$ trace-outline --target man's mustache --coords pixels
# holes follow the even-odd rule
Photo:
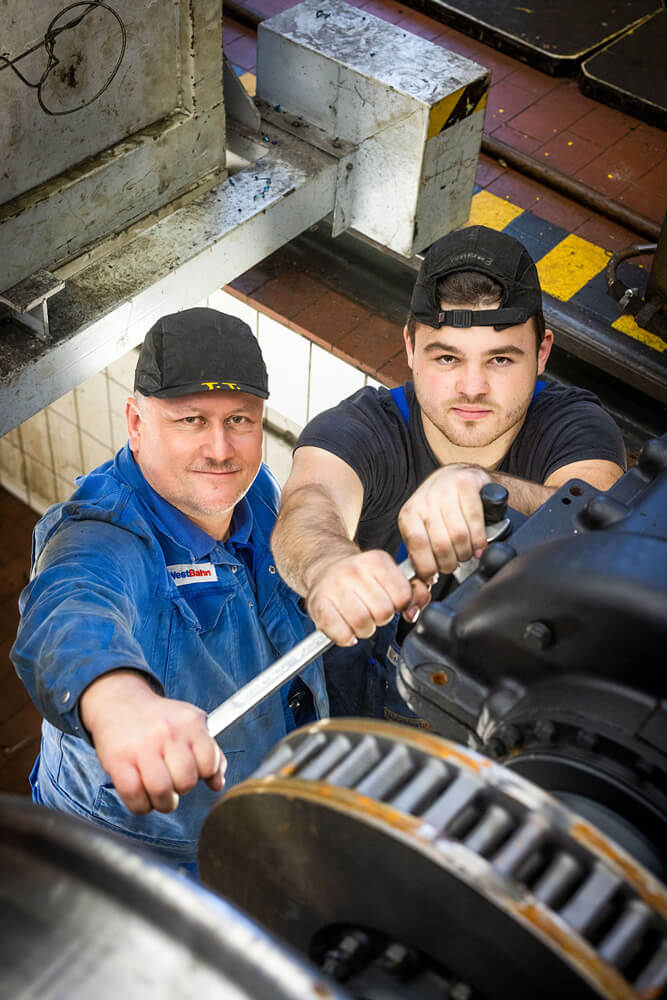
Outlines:
[[[189,466],[187,471],[202,472],[210,472],[229,473],[242,471],[242,467],[232,461],[226,460],[220,463],[213,460],[207,460],[206,462],[198,464],[194,466]]]

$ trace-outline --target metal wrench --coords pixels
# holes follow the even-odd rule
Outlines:
[[[272,694],[330,648],[334,643],[320,630],[316,630],[300,642],[290,651],[245,685],[210,713],[207,720],[208,732],[213,739]],[[504,515],[507,502],[507,490],[494,483],[489,483],[482,488],[481,495],[485,513],[487,543],[502,538],[512,525]],[[461,564],[453,574],[460,583],[477,568],[478,560],[474,558]],[[399,564],[399,568],[409,581],[416,575],[411,560],[408,558]]]
[[[210,713],[207,720],[208,732],[213,739],[290,680],[333,645],[332,641],[322,630],[316,630],[301,641],[290,651],[242,687],[228,699]],[[399,568],[408,580],[413,578],[415,574],[410,558],[399,564]]]

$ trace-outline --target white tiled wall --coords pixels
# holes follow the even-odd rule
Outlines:
[[[133,350],[0,439],[0,484],[41,513],[55,501],[67,499],[73,491],[75,477],[91,470],[113,456],[126,441],[125,402],[132,389],[138,349]],[[237,316],[246,321],[259,340],[268,370],[270,394],[265,416],[264,458],[282,484],[290,471],[292,444],[307,420],[338,402],[365,384],[379,384],[355,368],[221,289],[202,304]]]
[[[308,419],[331,407],[364,386],[367,377],[364,373],[316,345],[312,343],[308,400]]]

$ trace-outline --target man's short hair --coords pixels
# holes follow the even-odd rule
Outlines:
[[[473,309],[496,306],[502,300],[502,288],[496,281],[487,275],[474,271],[460,271],[446,276],[437,283],[437,291],[440,303],[446,302],[448,305],[463,306]],[[538,349],[543,339],[546,329],[543,311],[539,310],[530,317],[532,321]],[[409,310],[406,320],[406,325],[411,342],[414,349],[417,317]]]
[[[521,324],[533,317],[538,347],[545,333],[539,277],[534,262],[521,242],[509,234],[483,226],[470,226],[449,233],[432,244],[425,253],[413,290],[407,324],[409,334],[414,347],[415,323],[419,322],[436,329],[445,326],[464,328],[475,326],[490,326],[498,330]],[[466,306],[466,309],[443,309],[443,302],[450,306]]]

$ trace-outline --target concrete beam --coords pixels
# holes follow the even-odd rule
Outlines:
[[[67,278],[65,289],[49,301],[50,342],[45,345],[12,320],[0,326],[0,437],[141,342],[151,324],[162,314],[193,306],[333,211],[338,160],[265,122],[259,134],[228,121],[228,147],[232,161],[247,163],[225,180],[122,245],[112,239],[110,252],[95,259]]]

